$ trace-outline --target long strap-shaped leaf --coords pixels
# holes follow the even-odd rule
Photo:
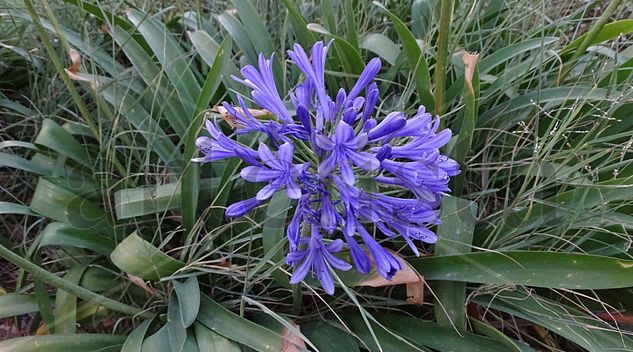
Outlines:
[[[235,314],[226,309],[206,296],[202,296],[200,311],[197,319],[200,323],[219,334],[232,340],[245,345],[257,351],[263,352],[274,351],[282,351],[283,341],[282,337],[278,334],[268,329]]]
[[[403,50],[406,55],[416,86],[420,101],[425,105],[428,111],[433,110],[434,104],[434,98],[431,93],[431,81],[428,63],[423,54],[414,36],[401,19],[387,9],[381,4],[374,0],[374,4],[382,9],[393,23],[394,27],[403,46]]]
[[[603,289],[629,287],[633,285],[633,261],[601,256],[583,254],[533,251],[512,251],[508,252],[480,252],[448,256],[416,258],[409,261],[411,265],[423,275],[426,280],[444,280],[485,284],[506,284],[553,288],[582,289]]]
[[[96,334],[80,334],[78,335],[52,335],[32,336],[10,339],[0,342],[0,351],[7,352],[31,352],[35,351],[58,352],[83,352],[88,351],[111,352],[120,351],[122,345],[125,340],[125,336],[118,335]]]

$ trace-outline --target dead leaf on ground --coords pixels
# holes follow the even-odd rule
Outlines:
[[[406,284],[407,299],[407,303],[420,305],[424,303],[423,299],[424,287],[424,278],[415,271],[398,253],[390,251],[402,265],[403,269],[398,271],[390,281],[386,279],[376,272],[370,278],[359,283],[358,286],[381,287],[402,284]],[[374,261],[370,254],[370,258]]]
[[[298,352],[308,350],[304,340],[298,335],[291,330],[286,327],[285,326],[282,332],[283,342],[283,347],[282,352]],[[300,331],[299,325],[292,323],[293,327]]]

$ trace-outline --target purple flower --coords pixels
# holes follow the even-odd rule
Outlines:
[[[329,45],[319,42],[314,44],[309,54],[296,43],[288,53],[292,63],[303,73],[303,80],[287,93],[294,112],[288,110],[275,85],[271,61],[260,54],[258,68],[247,66],[242,69],[243,79],[235,78],[250,88],[252,100],[259,106],[272,112],[277,118],[265,120],[254,117],[242,98],[238,97],[239,108],[225,102],[224,107],[237,123],[236,135],[252,134],[261,143],[256,151],[223,134],[217,122],[207,122],[208,137],[199,137],[195,144],[205,155],[193,161],[209,162],[236,157],[248,163],[239,173],[244,180],[266,183],[253,197],[230,205],[225,214],[230,218],[242,216],[263,203],[278,191],[284,190],[287,197],[298,201],[286,232],[289,243],[288,264],[294,267],[291,283],[296,284],[305,278],[310,272],[317,277],[325,291],[331,295],[335,290],[331,269],[349,270],[352,265],[334,255],[347,246],[353,263],[359,272],[368,274],[374,266],[379,274],[389,280],[402,268],[402,262],[387,249],[391,238],[401,237],[416,255],[420,254],[415,241],[434,243],[438,238],[430,228],[440,222],[438,209],[443,196],[450,192],[449,179],[460,172],[459,164],[440,153],[440,148],[448,143],[452,136],[450,130],[439,131],[439,118],[431,115],[421,106],[412,117],[399,111],[382,114],[378,109],[379,91],[374,79],[382,69],[378,58],[370,61],[349,91],[340,88],[330,95],[325,84],[325,65]],[[375,229],[373,236],[366,227]]]
[[[343,248],[343,240],[337,239],[326,245],[323,242],[323,238],[319,231],[318,225],[312,225],[311,230],[311,234],[309,238],[301,239],[306,248],[293,251],[288,254],[286,260],[289,265],[296,266],[290,281],[291,284],[296,284],[303,280],[308,273],[311,272],[316,275],[321,284],[323,289],[330,295],[334,293],[334,284],[331,272],[329,267],[344,271],[351,269],[351,265],[333,254],[340,252]]]
[[[265,186],[257,193],[256,199],[262,201],[271,197],[275,191],[284,188],[288,197],[292,199],[299,199],[301,196],[301,190],[299,186],[295,181],[305,166],[292,164],[294,146],[291,143],[287,142],[280,146],[276,157],[265,143],[260,143],[258,151],[259,156],[262,162],[266,166],[249,166],[243,169],[239,175],[246,180],[252,182],[270,182]]]
[[[259,55],[259,70],[249,64],[241,70],[244,80],[233,76],[233,79],[253,89],[251,93],[254,102],[260,106],[270,111],[284,122],[290,122],[293,120],[280,97],[276,87],[272,70],[272,54],[270,59],[266,59],[261,52]]]
[[[367,171],[375,170],[380,164],[373,154],[366,152],[359,152],[358,149],[363,148],[367,143],[367,136],[364,132],[354,137],[354,131],[351,126],[341,120],[336,128],[333,138],[331,139],[323,135],[317,135],[317,143],[320,148],[332,152],[318,165],[318,172],[321,177],[326,177],[333,171],[336,165],[338,165],[343,180],[348,184],[354,184],[355,180],[355,176],[351,167],[350,161],[359,167]]]
[[[213,122],[206,120],[206,128],[211,137],[202,136],[197,138],[196,143],[197,148],[204,153],[204,157],[195,159],[192,161],[206,163],[227,158],[238,157],[250,164],[257,164],[258,154],[253,150],[240,144],[224,135],[215,121]]]
[[[245,200],[234,203],[227,207],[225,214],[227,217],[232,218],[240,217],[244,215],[260,204],[260,201],[255,198],[250,198]]]

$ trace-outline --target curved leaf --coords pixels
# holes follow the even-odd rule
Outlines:
[[[583,254],[531,251],[514,251],[510,252],[481,252],[447,256],[415,258],[408,261],[415,268],[428,280],[441,280],[490,284],[507,284],[554,288],[585,289],[602,289],[628,287],[633,286],[633,261],[601,256]]]
[[[144,240],[134,232],[121,242],[110,255],[111,260],[117,267],[125,272],[144,279],[154,281],[172,274],[182,268],[185,264],[162,252],[150,243]]]
[[[200,311],[198,317],[198,321],[215,332],[232,340],[245,345],[257,351],[266,352],[271,351],[282,351],[283,341],[282,337],[274,332],[250,321],[231,312],[222,306],[205,296],[202,296]]]
[[[120,351],[122,345],[125,340],[125,336],[100,334],[82,334],[78,335],[51,335],[33,336],[10,339],[0,342],[0,351],[5,352],[31,352],[35,351],[58,352],[83,352],[88,351],[111,352]]]

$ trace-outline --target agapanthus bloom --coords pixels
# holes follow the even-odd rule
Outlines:
[[[256,119],[240,97],[236,108],[224,102],[224,106],[237,126],[234,134],[259,133],[261,142],[255,150],[224,134],[216,121],[206,123],[210,137],[199,137],[197,145],[204,155],[194,161],[209,162],[226,158],[240,158],[247,164],[239,175],[248,182],[266,183],[254,197],[230,205],[226,211],[227,217],[240,217],[265,202],[276,192],[284,192],[286,196],[297,201],[293,216],[287,227],[289,250],[286,261],[294,268],[292,283],[299,283],[310,273],[318,278],[324,290],[331,295],[335,291],[332,270],[349,270],[352,266],[335,254],[348,247],[354,265],[359,272],[368,274],[374,266],[379,274],[389,280],[402,268],[401,262],[380,243],[380,239],[400,237],[419,255],[415,240],[433,244],[438,238],[428,227],[439,223],[438,207],[442,196],[449,192],[449,178],[460,173],[458,163],[438,152],[451,138],[450,130],[438,131],[439,118],[434,118],[422,107],[410,118],[402,112],[391,112],[383,116],[375,110],[380,93],[374,79],[381,69],[381,61],[376,58],[370,61],[349,92],[341,88],[334,97],[329,94],[325,85],[325,64],[329,45],[318,42],[313,46],[310,57],[297,43],[288,53],[292,63],[298,67],[304,79],[288,94],[293,110],[284,103],[274,81],[271,61],[260,54],[258,68],[248,65],[241,70],[242,78],[233,78],[252,89],[251,98],[258,106],[271,112],[267,119]]]

